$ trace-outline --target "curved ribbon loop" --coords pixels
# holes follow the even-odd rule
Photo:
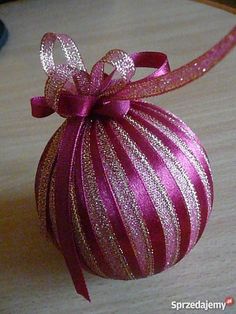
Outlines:
[[[156,52],[147,51],[143,52],[135,52],[130,55],[130,56],[133,60],[135,67],[137,67],[152,68],[157,69],[146,77],[147,78],[151,78],[160,76],[165,74],[169,72],[170,68],[167,56],[166,54],[160,52]],[[139,80],[135,81],[137,82],[142,82],[143,79]]]
[[[49,32],[44,35],[41,41],[40,50],[40,58],[44,71],[48,74],[55,70],[55,66],[54,56],[53,52],[56,41],[59,41],[60,44],[65,57],[69,66],[73,68],[78,68],[79,70],[86,71],[86,69],[81,56],[79,50],[74,42],[68,35],[64,34],[58,34]]]
[[[106,55],[93,66],[91,73],[91,79],[93,84],[95,88],[100,88],[100,91],[102,91],[102,96],[107,96],[111,94],[114,94],[128,83],[134,74],[135,72],[135,68],[133,60],[128,54],[121,50],[115,49],[109,51]],[[109,84],[102,85],[102,81],[103,77],[104,67],[107,64],[109,64],[115,68],[115,71],[112,72],[108,82]],[[114,80],[112,79],[116,73],[121,77]]]
[[[44,93],[46,102],[53,110],[57,112],[58,110],[58,104],[63,90],[67,90],[68,93],[74,93],[75,91],[74,85],[69,81],[73,74],[76,70],[68,65],[61,64],[54,67],[56,68],[51,72],[50,73],[46,82],[45,87]],[[67,84],[67,88],[65,88],[66,86]]]

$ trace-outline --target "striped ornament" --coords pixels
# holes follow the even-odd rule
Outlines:
[[[146,277],[160,272],[172,266],[182,259],[196,244],[203,232],[211,212],[213,199],[213,186],[211,172],[207,155],[199,140],[187,125],[173,114],[157,106],[145,102],[131,101],[131,108],[126,116],[116,120],[104,118],[67,119],[51,138],[44,151],[39,164],[36,177],[36,201],[42,229],[60,249],[58,234],[60,226],[55,210],[55,203],[63,201],[63,192],[69,196],[73,227],[72,232],[82,267],[88,271],[101,277],[126,280]],[[64,174],[60,173],[60,164],[67,161],[59,158],[62,136],[73,149],[73,169],[68,184],[62,181]]]

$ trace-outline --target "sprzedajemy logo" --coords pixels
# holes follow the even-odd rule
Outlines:
[[[213,310],[221,310],[223,311],[227,308],[225,307],[232,306],[234,303],[234,298],[231,296],[229,296],[225,298],[224,302],[218,302],[206,300],[202,301],[201,300],[195,301],[184,302],[173,300],[171,303],[171,309],[174,309],[178,311],[181,310],[185,309],[188,310],[206,310],[204,311]]]

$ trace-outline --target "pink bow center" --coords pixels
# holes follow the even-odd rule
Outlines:
[[[32,113],[33,117],[44,117],[56,112],[61,116],[66,118],[71,117],[85,117],[93,115],[99,115],[117,118],[126,115],[130,108],[130,100],[114,100],[107,96],[103,96],[111,82],[112,75],[103,74],[104,78],[99,85],[99,90],[93,86],[93,80],[86,74],[86,81],[83,79],[78,80],[78,76],[74,76],[74,86],[70,83],[69,84],[68,91],[64,90],[61,92],[55,107],[49,102],[45,96],[34,97],[31,99]],[[75,86],[76,90],[76,94],[72,94]],[[83,94],[87,92],[89,94]]]

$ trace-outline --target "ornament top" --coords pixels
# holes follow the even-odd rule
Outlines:
[[[33,97],[31,100],[32,114],[35,117],[44,117],[56,112],[60,115],[66,118],[71,117],[86,117],[94,114],[116,118],[124,116],[127,114],[130,108],[130,101],[159,95],[181,87],[186,84],[202,76],[223,58],[236,44],[236,26],[229,33],[214,46],[204,54],[185,65],[170,72],[169,63],[166,54],[159,52],[138,52],[129,54],[119,49],[111,50],[94,65],[90,73],[87,71],[80,53],[73,40],[68,36],[64,34],[46,33],[43,37],[41,42],[40,55],[42,66],[48,77],[45,85],[44,96]],[[54,59],[54,46],[56,41],[59,41],[67,63],[63,64],[55,64]],[[131,81],[137,67],[155,68],[154,72],[146,77],[135,81]],[[104,68],[107,64],[111,65],[114,69],[110,74],[104,73]]]

